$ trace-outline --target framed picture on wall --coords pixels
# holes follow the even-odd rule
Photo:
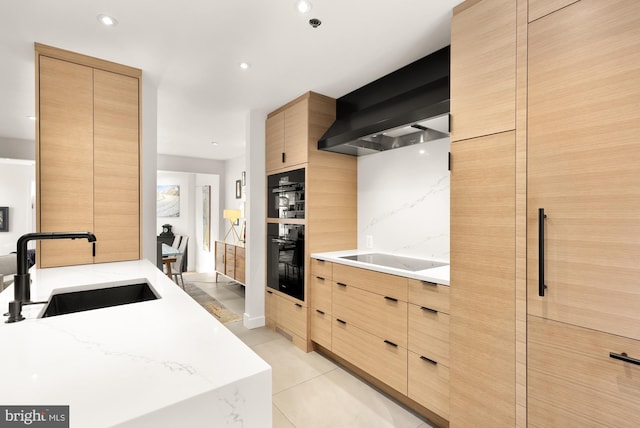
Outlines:
[[[236,195],[235,194],[236,199],[240,199],[242,196],[242,184],[241,180],[236,180],[235,184],[236,192],[235,191]]]
[[[8,232],[9,230],[9,207],[0,207],[0,232]]]

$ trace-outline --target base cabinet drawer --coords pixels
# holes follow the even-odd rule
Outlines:
[[[407,350],[390,341],[381,338],[335,318],[332,323],[332,352],[345,359],[403,394],[407,396]]]
[[[279,327],[289,333],[306,340],[307,334],[307,308],[301,304],[292,302],[284,298],[278,296],[277,313],[277,323]]]
[[[318,276],[326,280],[331,281],[332,279],[332,263],[323,260],[315,259],[311,259],[311,271],[313,276]]]
[[[449,368],[442,364],[435,363],[425,359],[419,354],[412,352],[408,352],[408,397],[424,406],[446,419],[449,419]]]
[[[408,349],[446,366],[449,367],[449,315],[442,312],[438,312],[426,307],[409,304],[408,307],[409,314],[408,323]]]
[[[359,288],[334,282],[332,297],[332,315],[354,325],[368,332],[385,338],[405,348],[407,347],[407,303],[397,298],[366,291]]]
[[[449,296],[450,287],[425,281],[421,281],[413,279],[408,279],[408,302],[414,304],[431,308],[440,312],[450,313]]]
[[[310,336],[311,340],[329,350],[332,350],[332,318],[331,314],[317,308],[312,308],[310,315]]]
[[[528,427],[567,427],[571,426],[590,427],[640,427],[640,365],[612,358],[610,353],[620,356],[624,354],[640,362],[640,341],[545,319],[534,316],[528,316]]]
[[[310,306],[321,310],[328,313],[331,313],[332,299],[332,288],[331,281],[321,277],[314,276],[311,277],[310,284]]]

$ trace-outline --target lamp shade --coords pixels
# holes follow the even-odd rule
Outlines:
[[[240,218],[241,216],[241,211],[236,209],[225,209],[223,212],[223,218],[228,219],[235,220]]]

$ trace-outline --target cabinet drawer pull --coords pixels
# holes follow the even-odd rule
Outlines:
[[[273,294],[272,291],[267,291],[268,294]]]
[[[336,318],[336,321],[342,324],[345,324],[346,326],[346,321],[344,321],[338,318]]]
[[[390,341],[385,339],[384,342],[385,343],[392,346],[397,348],[398,346],[398,345]]]
[[[422,280],[421,283],[428,286],[437,286],[438,284],[433,282]]]
[[[298,303],[295,303],[295,306],[299,308],[302,308],[302,305]]]
[[[437,361],[435,361],[431,359],[424,356],[420,356],[420,359],[434,365],[436,365],[438,364]]]
[[[538,292],[539,296],[544,297],[547,286],[545,284],[545,267],[544,256],[545,224],[544,219],[547,217],[544,212],[544,208],[539,208],[538,213],[538,229],[539,233],[538,252]]]
[[[337,285],[343,287],[347,287],[347,284],[340,282],[336,282]]]
[[[282,152],[282,163],[285,163],[285,154],[286,153]]]
[[[324,277],[316,276],[317,279],[323,281],[326,279]]]
[[[317,309],[316,308],[316,312],[322,315],[325,315],[325,312],[321,310]]]
[[[421,306],[420,309],[425,311],[437,314],[438,312],[438,311],[427,307]]]
[[[637,365],[640,365],[640,360],[635,358],[629,357],[627,353],[625,352],[618,354],[612,352],[611,351],[609,356],[612,358]]]
[[[394,302],[398,302],[398,299],[388,296],[384,296],[384,299]]]

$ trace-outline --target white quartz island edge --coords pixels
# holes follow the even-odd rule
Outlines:
[[[346,250],[342,251],[315,253],[310,257],[317,259],[346,265],[405,277],[449,286],[450,285],[449,276],[450,272],[449,265],[418,271],[412,271],[372,264],[342,258],[342,257],[355,255],[372,253],[372,250]]]
[[[95,284],[141,279],[147,280],[160,299],[46,318],[36,318],[44,305],[29,305],[23,312],[26,320],[11,324],[4,323],[4,316],[0,325],[0,383],[0,406],[14,405],[27,406],[70,405],[70,427],[261,427],[272,427],[272,388],[271,367],[151,263],[142,259],[135,261],[32,270],[31,301],[47,300],[53,290],[64,288],[89,288]],[[13,286],[0,293],[0,313],[5,313],[13,295]]]

